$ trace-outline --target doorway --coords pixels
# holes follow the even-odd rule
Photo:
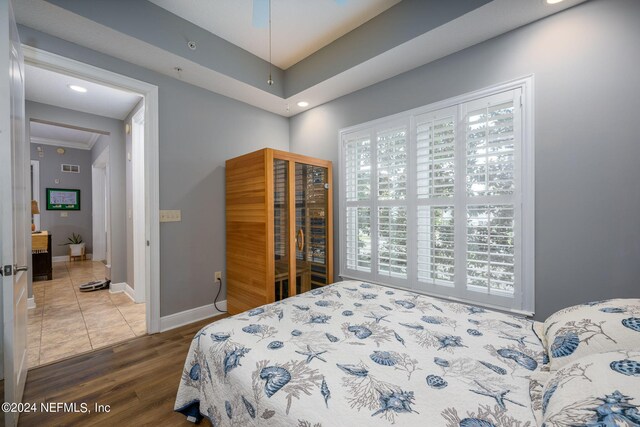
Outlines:
[[[160,306],[159,257],[160,253],[159,220],[158,137],[158,90],[157,86],[73,60],[32,47],[23,45],[25,63],[32,64],[42,68],[54,70],[82,78],[89,81],[140,94],[144,97],[145,104],[144,115],[144,127],[145,133],[144,156],[145,178],[144,183],[146,248],[145,267],[145,280],[144,284],[147,308],[146,313],[147,333],[156,333],[160,331]]]
[[[37,103],[38,91],[28,86],[25,112],[29,122],[28,132],[31,157],[37,166],[32,173],[34,206],[42,201],[40,214],[33,217],[41,220],[32,235],[33,245],[33,264],[32,303],[28,315],[28,361],[31,368],[124,341],[146,334],[145,309],[144,300],[136,300],[132,291],[133,283],[129,278],[112,276],[112,266],[111,246],[120,252],[127,252],[124,239],[111,232],[112,216],[122,215],[120,223],[124,224],[124,212],[112,212],[111,175],[120,174],[120,179],[114,179],[114,185],[125,182],[124,153],[124,121],[57,106],[55,96],[46,104]],[[35,76],[48,80],[48,87],[59,85],[67,77],[37,72],[27,66],[26,81]],[[119,114],[124,116],[129,108],[136,108],[141,102],[139,96],[133,96]],[[67,192],[72,193],[74,209],[66,210],[71,200],[52,200]],[[81,250],[74,255],[74,246],[67,245],[72,238],[80,240]],[[118,161],[110,156],[119,149],[122,155],[120,168],[111,166]],[[95,94],[90,101],[96,105],[105,99],[103,95]],[[105,284],[104,288],[84,293],[83,288]],[[74,83],[86,85],[92,93],[99,90],[75,79]],[[125,258],[132,259],[134,254],[129,251]],[[128,184],[126,191],[129,195],[133,191]],[[113,287],[106,282],[115,278]],[[43,268],[41,264],[48,264],[49,269]],[[61,124],[52,120],[66,121]]]
[[[36,49],[25,46],[25,63],[47,70],[61,71],[72,76],[113,88],[136,93],[143,97],[142,108],[137,109],[131,118],[130,134],[133,141],[131,154],[132,171],[135,175],[133,191],[136,204],[132,208],[132,219],[134,223],[134,250],[130,257],[134,259],[135,277],[132,281],[137,286],[129,286],[128,279],[112,277],[112,292],[123,291],[126,296],[145,306],[142,323],[145,333],[154,333],[159,331],[159,257],[157,183],[157,87]],[[117,264],[118,260],[113,250],[113,236],[110,200],[108,195],[115,190],[108,185],[113,182],[113,166],[108,160],[119,153],[105,151],[91,164],[90,171],[93,191],[91,196],[94,225],[92,232],[93,248],[92,271],[96,272],[96,262],[104,262],[107,271],[106,276],[110,277],[109,271]],[[90,270],[86,265],[83,272],[74,273],[69,266],[76,268],[78,264],[68,264],[67,271],[70,276],[80,276]]]

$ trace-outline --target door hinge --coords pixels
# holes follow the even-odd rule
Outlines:
[[[150,241],[148,240],[146,240],[146,245],[149,246],[150,246]]]
[[[13,275],[13,266],[11,265],[7,265],[3,266],[0,272],[0,275],[7,277]]]

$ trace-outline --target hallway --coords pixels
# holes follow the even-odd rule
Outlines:
[[[91,292],[80,292],[78,288],[80,284],[104,278],[104,263],[90,261],[57,263],[53,264],[53,281],[33,281],[33,291],[36,307],[28,311],[28,352],[30,368],[59,360],[146,334],[145,304],[136,304],[124,292],[112,294],[107,289]]]

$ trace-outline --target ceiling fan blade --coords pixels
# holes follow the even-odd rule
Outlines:
[[[253,9],[252,18],[253,27],[258,28],[267,28],[269,20],[269,0],[253,0]]]

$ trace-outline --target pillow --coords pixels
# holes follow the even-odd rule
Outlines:
[[[613,299],[570,307],[559,311],[550,316],[544,323],[544,338],[546,342],[546,348],[550,361],[550,370],[556,370],[578,358],[591,354],[617,350],[640,350],[640,299]]]
[[[543,322],[533,321],[532,324],[532,329],[533,331],[544,346],[546,345],[544,334],[544,324]]]
[[[543,367],[541,368],[548,370],[549,359],[547,349],[548,347],[544,333],[544,323],[536,321],[533,321],[532,326],[532,330],[540,342],[543,348]]]
[[[640,426],[640,413],[637,408],[640,401],[640,351],[616,351],[590,355],[573,361],[551,374],[544,388],[542,400],[543,425],[547,427],[572,426]]]
[[[534,417],[536,421],[536,425],[541,426],[543,421],[542,406],[544,387],[547,382],[550,375],[549,371],[538,370],[530,375],[529,393],[531,401],[531,405]]]

